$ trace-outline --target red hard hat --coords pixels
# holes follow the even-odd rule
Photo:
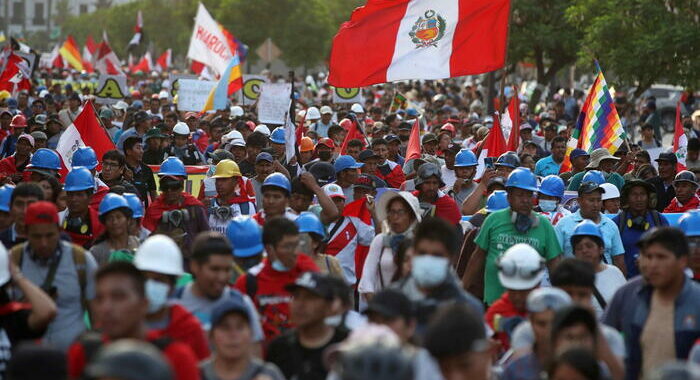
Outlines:
[[[12,118],[10,126],[13,127],[27,127],[27,123],[26,118],[23,114],[17,114]]]
[[[454,125],[451,123],[447,123],[443,125],[440,130],[443,131],[447,131],[454,135],[456,133],[456,129]]]
[[[137,99],[141,99],[141,93],[139,91],[135,90],[131,92],[131,97]]]
[[[335,147],[335,144],[333,140],[330,138],[322,138],[320,139],[319,139],[317,145],[316,143],[316,147],[317,149],[320,145],[324,145],[332,149],[336,148]]]

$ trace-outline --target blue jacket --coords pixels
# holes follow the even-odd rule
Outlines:
[[[641,335],[649,314],[649,310],[653,288],[645,282],[641,275],[628,282],[617,291],[605,311],[602,322],[620,331],[624,336],[627,349],[626,366],[626,379],[630,380],[639,378],[642,366],[642,352],[640,343]],[[700,285],[684,276],[683,288],[675,301],[674,326],[676,357],[682,360],[686,359],[694,343],[700,336]]]

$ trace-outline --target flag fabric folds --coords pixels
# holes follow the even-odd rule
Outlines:
[[[156,62],[156,66],[161,72],[164,71],[168,70],[172,63],[172,51],[171,49],[167,49],[157,60]]]
[[[95,69],[99,71],[104,74],[113,75],[124,75],[120,62],[118,58],[111,48],[107,40],[103,38],[103,40],[98,47],[95,58]]]
[[[78,148],[87,146],[86,141],[94,149],[97,157],[101,158],[107,151],[116,149],[108,133],[99,123],[92,103],[88,102],[84,106],[81,112],[62,134],[58,142],[56,149],[60,156],[66,169],[70,170],[72,166],[71,163],[73,154]]]
[[[93,65],[95,57],[95,54],[97,50],[97,46],[94,41],[90,35],[88,35],[85,44],[83,48],[82,56],[84,69],[90,73],[94,72],[94,67]]]
[[[356,9],[349,20],[341,25],[340,29],[334,38],[330,58],[330,70],[328,82],[335,87],[354,88],[392,81],[415,79],[440,79],[488,72],[504,67],[510,0],[445,0],[441,1],[427,0],[368,0],[365,5]]]
[[[676,109],[676,113],[674,131],[673,146],[673,150],[677,158],[677,170],[679,171],[687,169],[686,164],[686,160],[688,140],[683,127],[681,120],[681,103],[682,102],[678,101]]]
[[[72,36],[69,35],[63,45],[60,47],[59,52],[61,56],[70,66],[79,71],[81,71],[84,69],[83,62],[78,46]]]
[[[412,127],[411,131],[407,145],[405,161],[407,162],[412,159],[416,159],[421,157],[420,127],[419,118],[416,118],[413,126]]]
[[[519,146],[520,138],[519,130],[520,122],[519,100],[517,90],[515,90],[505,111],[504,116],[501,122],[504,131],[507,131],[508,140],[507,145],[508,150],[511,151],[517,152]]]
[[[478,162],[476,173],[474,178],[480,178],[485,169],[485,158],[496,158],[508,151],[501,127],[500,116],[497,112],[493,116],[493,125],[484,141],[479,154],[477,162]]]
[[[210,92],[202,112],[213,110],[221,110],[226,108],[227,106],[229,96],[242,88],[243,82],[240,64],[240,61],[237,55],[234,55],[218,82]]]
[[[200,3],[198,9],[195,19],[195,23],[187,54],[187,58],[194,60],[202,64],[211,67],[219,76],[223,73],[234,54],[236,48],[231,49],[231,44],[235,44],[233,37],[230,33],[213,19],[202,3]]]
[[[129,50],[141,44],[142,36],[143,22],[142,13],[140,9],[137,14],[137,21],[136,25],[134,29],[134,35],[130,41],[128,45],[127,50]]]
[[[364,145],[366,140],[365,140],[364,136],[360,130],[360,129],[355,121],[353,121],[350,126],[345,137],[341,146],[340,155],[347,155],[347,147],[350,140],[356,139],[360,140]]]
[[[22,57],[10,50],[5,61],[4,70],[0,74],[0,91],[6,90],[7,91],[14,96],[21,90],[29,90],[31,87],[31,74],[30,69],[26,61]]]

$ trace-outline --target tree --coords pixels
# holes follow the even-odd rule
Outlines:
[[[112,0],[95,0],[95,6],[97,10],[110,8],[112,5]]]
[[[697,87],[700,83],[700,61],[698,57],[700,50],[700,14],[694,2],[674,0],[580,0],[566,12],[568,20],[582,31],[584,48],[579,53],[580,60],[590,62],[594,58],[599,59],[603,68],[610,72],[611,76],[623,85],[636,86],[635,96],[638,96],[653,84],[662,81],[669,84]]]

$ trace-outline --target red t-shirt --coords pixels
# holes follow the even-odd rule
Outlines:
[[[290,321],[289,303],[291,296],[284,286],[294,282],[303,272],[319,272],[318,268],[311,258],[303,254],[298,254],[295,267],[286,272],[280,272],[273,269],[269,260],[265,258],[261,264],[249,270],[247,274],[238,278],[234,284],[234,288],[250,296],[256,306],[261,317],[262,326],[267,342],[293,327]],[[249,293],[247,287],[247,276],[255,275],[257,288],[254,295]]]

